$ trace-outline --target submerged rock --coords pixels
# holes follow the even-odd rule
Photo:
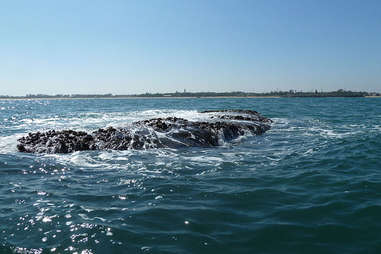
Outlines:
[[[270,124],[272,121],[268,118],[261,116],[258,112],[249,110],[217,110],[213,111],[203,111],[201,113],[210,115],[207,121],[191,121],[181,118],[173,117],[161,118],[157,118],[135,122],[128,127],[124,128],[115,128],[111,127],[104,129],[99,129],[91,133],[80,131],[66,130],[58,131],[52,130],[45,132],[30,133],[26,136],[18,139],[19,143],[17,147],[20,152],[33,153],[69,153],[77,151],[90,150],[102,150],[106,149],[119,150],[138,149],[161,148],[204,147],[218,146],[223,141],[229,141],[246,134],[259,135],[270,129]]]

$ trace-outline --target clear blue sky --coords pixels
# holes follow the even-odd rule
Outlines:
[[[339,0],[262,0],[217,0],[139,0],[135,1],[121,0],[100,1],[88,0],[43,1],[39,0],[0,1],[0,94],[13,95],[24,95],[30,93],[58,94],[63,93],[102,93],[125,94],[149,92],[200,91],[260,91],[299,89],[306,91],[317,89],[328,90],[344,89],[374,91],[381,91],[381,1]]]

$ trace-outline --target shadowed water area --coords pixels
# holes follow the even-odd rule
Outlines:
[[[380,253],[381,247],[381,100],[369,98],[265,98],[195,99],[38,100],[0,101],[0,253],[312,253]],[[78,151],[67,154],[33,154],[17,152],[17,140],[31,132],[69,129],[89,133],[100,128],[123,128],[135,122],[156,118],[180,117],[189,121],[204,121],[205,117],[201,111],[215,109],[253,109],[272,120],[271,129],[262,135],[246,134],[212,147],[159,148],[121,151],[113,150]]]

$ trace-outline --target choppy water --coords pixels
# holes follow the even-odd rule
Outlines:
[[[0,253],[231,253],[381,253],[381,100],[368,98],[240,99],[136,99],[114,100],[40,100],[0,101]],[[178,116],[195,121],[201,117],[197,112],[202,109],[253,109],[274,120],[272,129],[262,136],[244,138],[217,148],[157,149],[142,151],[89,151],[63,155],[24,154],[16,151],[17,139],[31,131],[58,129],[92,130],[107,126],[124,126],[134,121],[161,116]]]

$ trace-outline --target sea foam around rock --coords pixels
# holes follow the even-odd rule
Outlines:
[[[175,117],[157,118],[133,122],[130,126],[121,128],[110,127],[106,128],[101,128],[90,133],[82,131],[68,130],[51,130],[44,132],[40,132],[30,133],[26,136],[19,139],[17,147],[20,152],[33,153],[69,153],[77,151],[92,150],[120,150],[139,149],[162,148],[205,147],[219,146],[223,142],[233,140],[248,133],[255,135],[260,135],[270,129],[271,120],[252,110],[212,110],[200,112],[209,116],[206,121],[192,121],[182,118]]]

